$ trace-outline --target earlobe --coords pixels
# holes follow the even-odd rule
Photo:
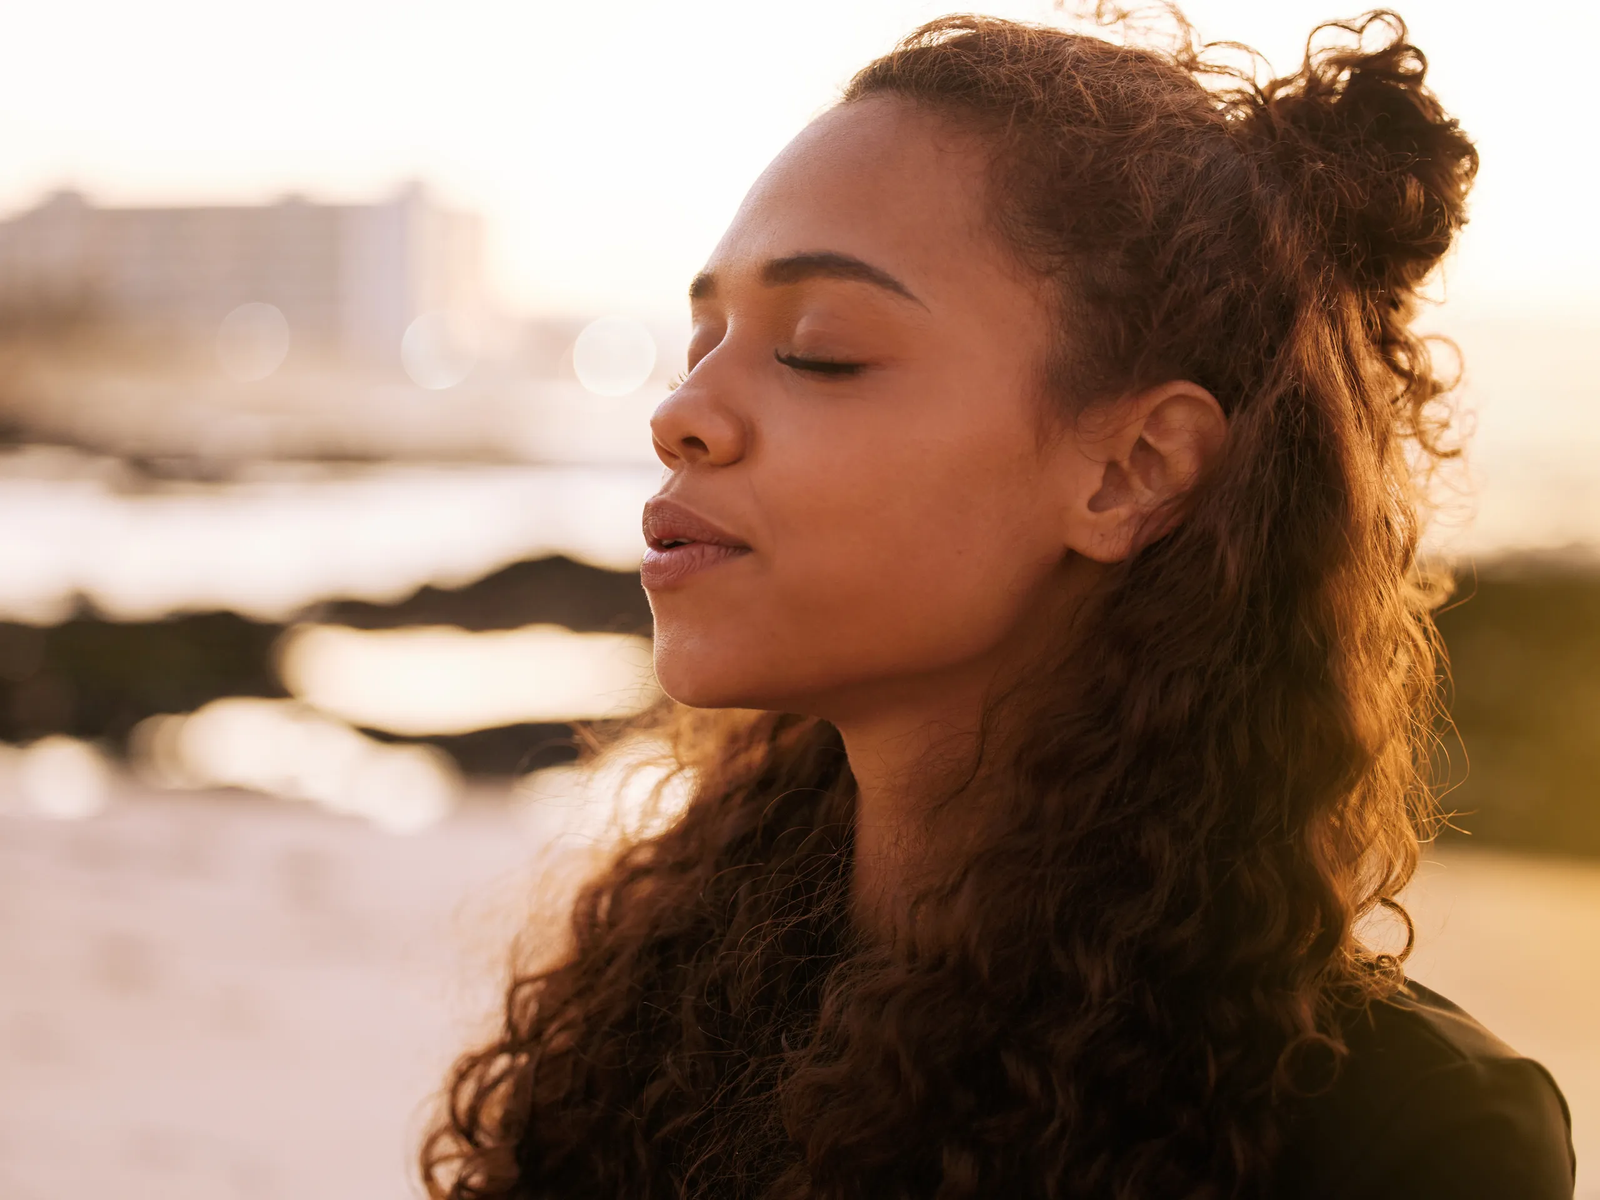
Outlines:
[[[1133,474],[1122,460],[1113,459],[1105,463],[1099,478],[1099,485],[1087,499],[1078,522],[1080,532],[1071,547],[1087,558],[1104,563],[1120,562],[1133,552],[1144,510],[1140,503],[1140,491]]]

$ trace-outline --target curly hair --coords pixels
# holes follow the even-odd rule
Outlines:
[[[915,898],[912,936],[888,948],[855,934],[848,912],[854,785],[837,729],[793,713],[665,709],[663,716],[691,800],[666,830],[628,843],[580,893],[560,960],[514,973],[497,1037],[458,1062],[421,1161],[434,1200],[570,1197],[1030,1197],[1205,1198],[1266,1192],[1287,1104],[1327,1083],[1344,1056],[1343,1015],[1403,983],[1401,961],[1363,945],[1357,923],[1396,900],[1436,819],[1428,773],[1441,658],[1417,547],[1427,469],[1446,449],[1449,389],[1411,325],[1420,287],[1463,223],[1477,152],[1424,84],[1425,62],[1397,15],[1383,11],[1317,28],[1296,73],[1264,82],[1181,23],[1174,48],[1148,48],[1046,26],[959,15],[928,23],[854,77],[842,103],[892,95],[977,132],[990,153],[990,210],[1018,260],[1055,286],[1061,335],[1041,366],[1048,414],[1069,421],[1142,385],[1182,377],[1210,389],[1229,416],[1228,440],[1168,531],[1108,573],[1086,619],[984,713],[982,823],[966,856]]]

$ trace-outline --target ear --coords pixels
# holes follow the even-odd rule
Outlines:
[[[1075,485],[1069,488],[1066,537],[1067,547],[1091,559],[1107,563],[1123,561],[1149,542],[1170,531],[1177,519],[1177,503],[1221,449],[1227,433],[1227,419],[1215,398],[1201,386],[1182,380],[1163,383],[1083,416],[1068,440],[1080,461],[1074,464]]]

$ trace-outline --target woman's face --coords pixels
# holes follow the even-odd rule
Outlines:
[[[985,214],[985,164],[975,140],[902,100],[878,96],[830,111],[801,132],[758,180],[691,291],[693,329],[687,378],[655,412],[655,448],[668,469],[645,523],[653,544],[642,571],[655,617],[655,663],[661,685],[676,700],[695,706],[765,708],[843,719],[855,709],[962,679],[985,678],[1032,636],[1030,626],[1064,578],[1062,484],[1091,467],[1069,439],[1042,448],[1036,439],[1040,370],[1052,333],[1045,293],[1001,246]],[[674,502],[749,549],[735,552],[705,544],[663,548],[663,540],[716,536],[672,516]]]

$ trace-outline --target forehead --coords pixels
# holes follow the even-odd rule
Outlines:
[[[1015,275],[988,219],[987,161],[977,137],[935,114],[898,98],[878,95],[838,107],[814,120],[779,154],[753,186],[706,267],[720,277],[757,271],[761,263],[799,253],[826,251],[851,255],[890,271],[926,300],[946,290],[995,283]]]

